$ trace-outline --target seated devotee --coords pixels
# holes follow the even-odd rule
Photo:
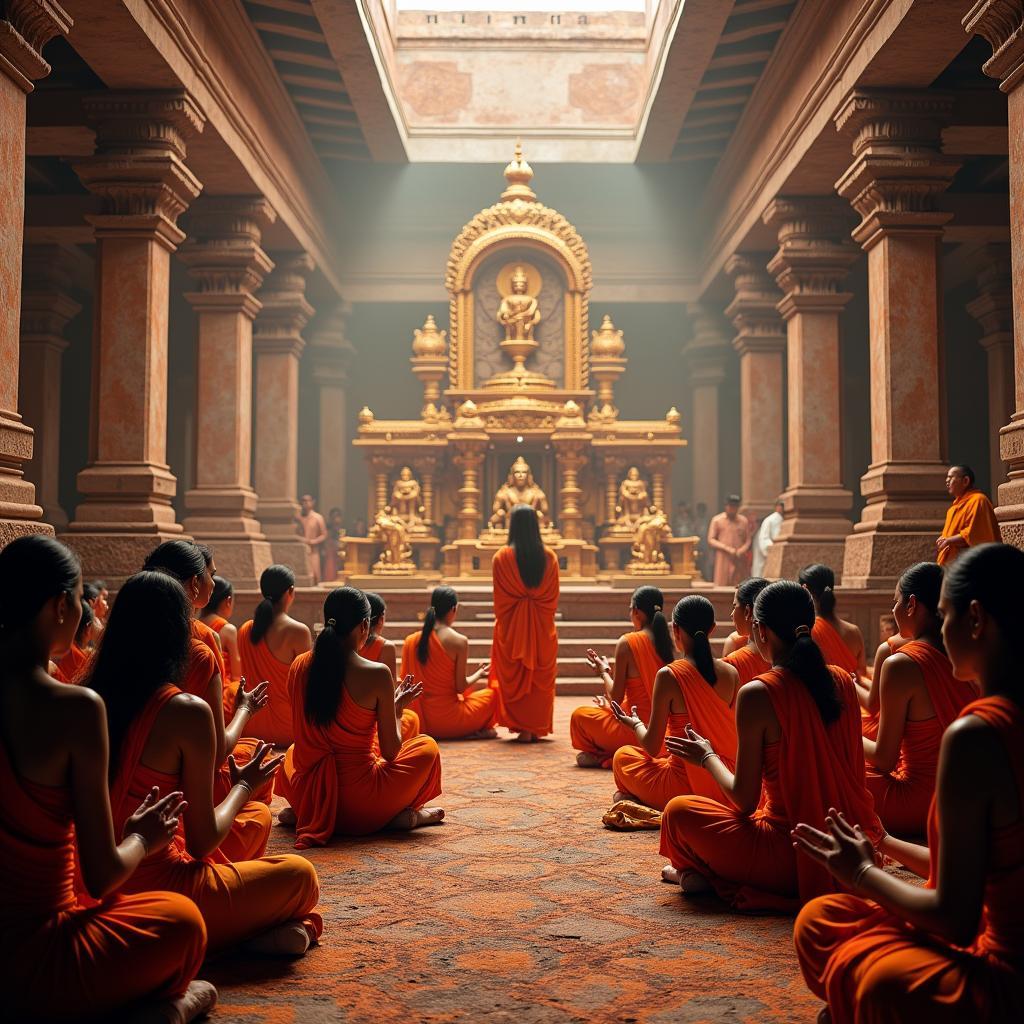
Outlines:
[[[329,592],[323,610],[325,625],[312,651],[299,656],[292,667],[290,684],[297,741],[288,752],[279,789],[292,806],[278,816],[280,821],[296,827],[296,849],[325,845],[333,835],[365,835],[385,829],[408,830],[441,823],[445,811],[425,805],[441,793],[441,761],[436,741],[424,734],[402,743],[398,722],[401,711],[420,695],[422,687],[407,676],[395,689],[388,668],[359,656],[369,632],[370,605],[361,591],[346,587]],[[379,741],[380,756],[373,751],[375,733]]]
[[[288,673],[295,658],[311,649],[311,635],[307,626],[287,615],[295,597],[295,578],[291,568],[275,563],[262,572],[260,580],[261,599],[252,618],[239,627],[238,642],[243,677],[252,680],[267,680],[269,684],[269,704],[254,716],[248,724],[248,733],[278,746],[288,746],[294,741],[291,702],[288,690]]]
[[[401,668],[402,677],[412,676],[415,682],[422,685],[422,693],[415,703],[423,732],[439,740],[466,739],[487,739],[496,737],[497,694],[486,686],[490,665],[485,662],[467,675],[469,640],[452,627],[458,613],[458,595],[452,587],[442,586],[433,589],[430,606],[424,617],[422,629],[406,637],[403,645]]]
[[[790,833],[797,820],[823,826],[829,807],[841,804],[849,807],[876,842],[883,833],[864,782],[865,768],[859,713],[850,673],[826,664],[811,634],[815,611],[808,592],[791,581],[779,581],[764,588],[755,601],[753,635],[758,648],[773,668],[739,689],[735,710],[738,743],[734,771],[729,768],[729,750],[721,757],[714,744],[689,727],[686,736],[669,738],[665,743],[672,754],[705,768],[725,795],[726,803],[695,795],[678,797],[669,803],[662,818],[661,851],[671,862],[663,871],[665,881],[679,882],[687,895],[712,890],[737,909],[794,910],[799,903],[834,889],[828,873],[795,854]]]
[[[371,610],[370,631],[365,646],[358,652],[362,658],[385,665],[391,673],[393,684],[397,686],[398,676],[395,644],[383,637],[382,632],[386,622],[386,602],[378,593],[368,591],[364,593],[370,605]],[[400,725],[403,742],[419,734],[421,730],[420,716],[411,708],[405,708],[401,714]]]
[[[71,683],[78,682],[87,669],[92,653],[90,642],[92,638],[95,615],[91,607],[85,599],[85,590],[83,586],[83,599],[81,603],[81,617],[78,629],[75,633],[69,650],[55,665],[58,681]]]
[[[847,892],[818,898],[805,905],[796,922],[794,938],[801,969],[809,988],[828,1004],[818,1019],[839,1024],[882,1021],[929,1023],[1024,1020],[1024,703],[1019,664],[1019,635],[1024,606],[1020,581],[1024,576],[1024,552],[995,543],[968,550],[947,570],[939,607],[943,618],[942,637],[957,679],[978,681],[981,696],[965,707],[943,736],[935,798],[929,814],[927,847],[886,837],[881,849],[929,882],[924,886],[909,883],[878,869],[856,812],[835,803],[825,827],[801,823],[794,832],[804,860],[832,873]]]
[[[953,500],[947,512],[942,532],[935,542],[936,560],[939,565],[948,565],[969,547],[1000,540],[1000,530],[992,504],[986,495],[976,488],[974,471],[967,465],[950,466],[946,478],[946,490]]]
[[[95,595],[90,602],[92,608],[101,628],[105,624],[109,608],[109,589],[105,581],[97,579],[92,581],[87,585],[91,588]]]
[[[589,648],[586,653],[588,665],[603,680],[604,694],[594,699],[594,705],[575,708],[570,719],[570,735],[573,748],[577,750],[576,763],[583,768],[611,768],[612,758],[617,750],[636,741],[634,732],[617,721],[611,707],[613,701],[626,708],[635,708],[637,716],[644,722],[651,719],[651,702],[655,675],[675,658],[675,649],[667,620],[662,611],[664,599],[662,592],[654,586],[644,586],[634,590],[630,603],[630,620],[634,630],[621,636],[615,645],[614,674],[608,660]]]
[[[812,637],[821,650],[826,664],[839,666],[861,678],[867,677],[866,656],[863,637],[858,626],[839,617],[836,612],[835,579],[833,570],[822,564],[812,564],[801,570],[797,582],[810,594],[814,604],[815,616]]]
[[[672,636],[682,657],[657,671],[653,690],[651,717],[646,727],[633,707],[628,715],[617,703],[611,704],[619,722],[633,733],[639,745],[622,746],[613,757],[613,774],[617,789],[615,800],[631,800],[661,811],[671,799],[687,792],[723,798],[714,779],[702,768],[662,754],[667,729],[669,737],[684,736],[689,725],[710,736],[731,768],[737,740],[732,705],[738,683],[737,671],[712,655],[709,639],[715,627],[715,607],[703,596],[691,595],[679,600],[672,614]]]
[[[163,890],[188,896],[198,907],[205,921],[211,953],[243,943],[254,952],[301,956],[319,936],[323,924],[314,910],[320,894],[313,865],[294,854],[216,864],[213,857],[254,792],[276,773],[282,757],[267,758],[268,745],[260,743],[251,760],[240,768],[230,756],[231,787],[216,804],[212,782],[218,767],[213,709],[204,701],[181,691],[176,684],[187,668],[191,635],[191,606],[180,584],[163,572],[143,572],[127,580],[116,597],[101,646],[86,683],[104,699],[111,750],[111,800],[117,829],[152,788],[180,789],[186,802],[180,826],[170,846],[150,853],[123,886],[125,891]],[[159,621],[159,631],[146,627]]]
[[[79,623],[82,589],[78,559],[51,537],[34,534],[14,540],[0,552],[0,579],[18,581],[18,586],[0,588],[0,870],[0,953],[6,978],[4,1003],[7,1020],[109,1018],[130,1006],[165,1022],[191,1021],[213,1008],[217,993],[208,983],[193,981],[207,950],[205,927],[195,904],[182,895],[158,891],[132,896],[114,895],[148,854],[159,855],[176,834],[182,795],[173,785],[160,794],[149,789],[129,809],[123,828],[114,828],[107,785],[108,739],[102,700],[89,688],[63,685],[46,674],[48,659],[69,648]],[[83,892],[76,891],[76,866]]]
[[[543,545],[537,512],[530,505],[517,505],[512,510],[509,523],[508,544],[494,555],[492,573],[495,620],[490,663],[490,683],[499,695],[498,723],[516,734],[519,742],[535,742],[552,731],[558,646],[558,639],[555,621],[559,598],[559,568],[555,553]]]
[[[223,664],[226,674],[222,681],[225,695],[225,707],[232,706],[241,676],[241,666],[237,640],[238,629],[229,621],[234,609],[234,591],[232,583],[220,575],[213,575],[213,586],[210,597],[200,614],[199,620],[215,632],[219,640],[223,658]]]
[[[753,577],[744,581],[736,588],[731,613],[735,636],[741,641],[732,651],[725,654],[724,660],[735,668],[739,677],[739,685],[743,685],[764,671],[769,670],[771,666],[761,655],[751,637],[754,604],[759,593],[769,585],[769,581],[760,577]]]
[[[883,662],[877,683],[879,712],[878,740],[864,739],[868,789],[874,797],[876,811],[887,831],[903,835],[924,835],[929,807],[933,796],[942,733],[979,693],[973,683],[957,680],[941,643],[941,620],[937,612],[944,569],[933,562],[923,562],[910,567],[901,577],[896,588],[894,613],[900,634],[908,641]]]

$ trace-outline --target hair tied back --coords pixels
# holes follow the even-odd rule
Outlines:
[[[335,629],[337,625],[336,619],[332,618],[328,618],[325,625],[330,628]]]
[[[794,637],[807,636],[811,635],[811,629],[807,625],[803,624],[796,627],[794,631]]]

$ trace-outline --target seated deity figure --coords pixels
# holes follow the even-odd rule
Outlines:
[[[634,527],[647,512],[650,501],[646,483],[641,477],[638,468],[634,466],[629,468],[626,478],[621,482],[619,493],[619,503],[616,508],[617,518],[617,525],[624,527]]]
[[[499,528],[507,525],[512,510],[516,505],[523,504],[533,507],[536,511],[542,528],[550,525],[547,518],[549,509],[547,498],[543,490],[535,483],[529,464],[520,456],[515,461],[510,470],[505,483],[497,491],[492,508],[493,513],[489,521],[491,528]]]
[[[400,470],[398,478],[394,482],[391,498],[391,506],[396,517],[404,521],[411,532],[420,532],[424,525],[423,514],[425,510],[421,503],[422,492],[420,483],[416,480],[410,468],[406,466]]]
[[[383,551],[375,568],[396,568],[409,566],[412,558],[412,549],[408,542],[408,532],[405,521],[396,514],[391,506],[386,506],[377,515],[369,535],[381,543]]]
[[[662,541],[671,538],[671,532],[665,512],[652,505],[648,512],[638,520],[631,553],[634,563],[647,566],[665,563],[665,557],[661,549]]]
[[[541,315],[537,298],[528,294],[528,276],[523,267],[517,266],[512,273],[511,280],[512,293],[503,296],[496,317],[506,330],[506,340],[514,341],[523,340],[532,340],[534,327],[540,322]]]

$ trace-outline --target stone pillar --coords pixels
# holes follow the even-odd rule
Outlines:
[[[61,399],[61,362],[68,344],[63,335],[66,324],[82,309],[69,295],[71,258],[67,250],[56,245],[40,244],[25,248],[20,331],[21,341],[19,388],[20,401],[26,421],[34,426],[33,458],[25,466],[26,477],[35,487],[36,498],[43,511],[44,522],[62,531],[69,521],[59,502]]]
[[[297,517],[299,362],[305,343],[301,333],[314,311],[305,298],[306,278],[314,268],[313,260],[305,253],[283,255],[259,294],[262,308],[254,323],[255,381],[255,486],[258,497],[258,517],[271,544],[274,562],[291,566],[300,585],[309,585],[308,550],[298,531]]]
[[[734,281],[735,297],[725,312],[738,331],[733,344],[740,358],[741,494],[743,506],[758,522],[771,512],[783,488],[783,399],[786,332],[777,308],[779,293],[765,267],[768,259],[762,254],[737,254],[728,259],[724,268]]]
[[[989,424],[991,489],[994,494],[1005,479],[1005,469],[1000,453],[1000,431],[1003,425],[1010,422],[1014,409],[1013,287],[1009,245],[993,244],[986,246],[982,268],[977,277],[978,297],[967,304],[967,309],[980,324],[983,334],[979,343],[986,353],[988,385],[988,420]],[[954,450],[950,455],[955,461],[958,455]]]
[[[709,516],[715,514],[721,503],[719,468],[719,389],[725,378],[725,363],[728,356],[727,341],[719,317],[699,302],[688,305],[688,312],[693,329],[692,337],[683,350],[688,363],[692,397],[692,428],[691,445],[693,476],[692,498],[694,505],[702,502],[707,505]]]
[[[765,211],[764,221],[778,231],[779,249],[768,266],[784,296],[777,307],[786,319],[788,396],[788,485],[783,497],[785,518],[778,538],[769,552],[764,574],[770,578],[793,578],[803,566],[820,561],[839,573],[843,568],[846,538],[851,532],[852,493],[843,487],[840,340],[840,316],[852,295],[839,289],[858,253],[848,237],[848,212],[837,198],[776,198]]]
[[[1010,228],[1013,302],[1014,400],[1013,411],[1000,430],[1000,454],[1009,478],[998,487],[997,515],[1004,541],[1024,549],[1024,87],[1024,3],[1004,0],[980,0],[970,8],[963,22],[966,31],[983,35],[992,47],[993,55],[984,65],[984,73],[998,80],[1008,102]]]
[[[73,22],[55,0],[20,0],[0,6],[0,197],[0,337],[0,482],[0,547],[19,536],[34,532],[52,533],[52,528],[40,520],[45,510],[37,504],[33,484],[24,478],[23,467],[33,459],[33,431],[19,413],[19,313],[21,309],[22,257],[25,201],[26,117],[26,95],[33,90],[33,81],[49,75],[50,67],[41,54],[46,43],[55,36],[67,34]]]
[[[166,462],[168,323],[170,256],[186,237],[176,224],[177,218],[197,196],[202,186],[185,164],[187,135],[201,131],[206,120],[186,92],[105,92],[86,97],[82,105],[98,136],[95,155],[75,161],[74,169],[85,186],[100,199],[100,213],[86,218],[96,231],[96,265],[90,463],[78,476],[78,489],[84,497],[71,524],[69,540],[82,559],[85,576],[100,576],[116,584],[139,569],[147,552],[159,543],[182,535],[171,504],[177,484]]]
[[[862,219],[852,236],[867,251],[870,313],[870,387],[872,458],[860,486],[867,503],[845,546],[843,586],[890,588],[907,565],[934,557],[934,542],[941,529],[949,502],[944,489],[943,412],[941,353],[941,291],[939,279],[941,231],[952,215],[935,210],[935,197],[945,191],[961,164],[941,153],[941,130],[954,104],[950,95],[927,91],[854,90],[840,106],[835,122],[838,129],[853,136],[853,163],[836,184],[837,192],[850,201]]]
[[[318,508],[325,517],[332,506],[345,510],[347,462],[351,441],[349,434],[347,407],[348,372],[355,351],[345,335],[345,321],[351,310],[350,305],[341,301],[322,323],[318,320],[310,340],[310,356],[313,362],[313,376],[319,392],[319,440]]]
[[[185,494],[185,529],[197,539],[214,547],[219,571],[241,589],[255,589],[262,571],[273,561],[271,548],[256,518],[257,496],[251,485],[252,437],[252,351],[253,319],[262,307],[254,295],[273,264],[260,246],[262,232],[276,217],[268,202],[261,197],[218,197],[202,198],[189,219],[190,239],[180,253],[199,289],[185,294],[198,319],[195,469],[195,486]]]
[[[481,492],[479,485],[479,475],[483,464],[487,441],[477,437],[460,439],[453,443],[456,451],[453,461],[462,471],[462,483],[458,490],[460,505],[457,515],[458,540],[475,540],[479,532],[482,513],[480,508]]]

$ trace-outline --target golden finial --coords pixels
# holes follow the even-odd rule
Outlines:
[[[533,170],[523,156],[521,140],[517,138],[513,159],[505,168],[504,175],[508,184],[501,197],[503,201],[509,202],[516,199],[520,199],[529,202],[536,201],[536,196],[529,184],[533,177]]]
[[[415,357],[444,357],[447,351],[446,336],[446,331],[438,331],[434,315],[428,315],[422,328],[414,330],[414,340],[411,346]]]
[[[591,353],[594,358],[620,358],[625,350],[625,344],[623,338],[623,330],[616,329],[610,315],[605,314],[600,329],[592,332],[592,338]]]
[[[681,424],[681,416],[678,409],[673,405],[667,413],[665,419],[670,426],[677,427]]]

